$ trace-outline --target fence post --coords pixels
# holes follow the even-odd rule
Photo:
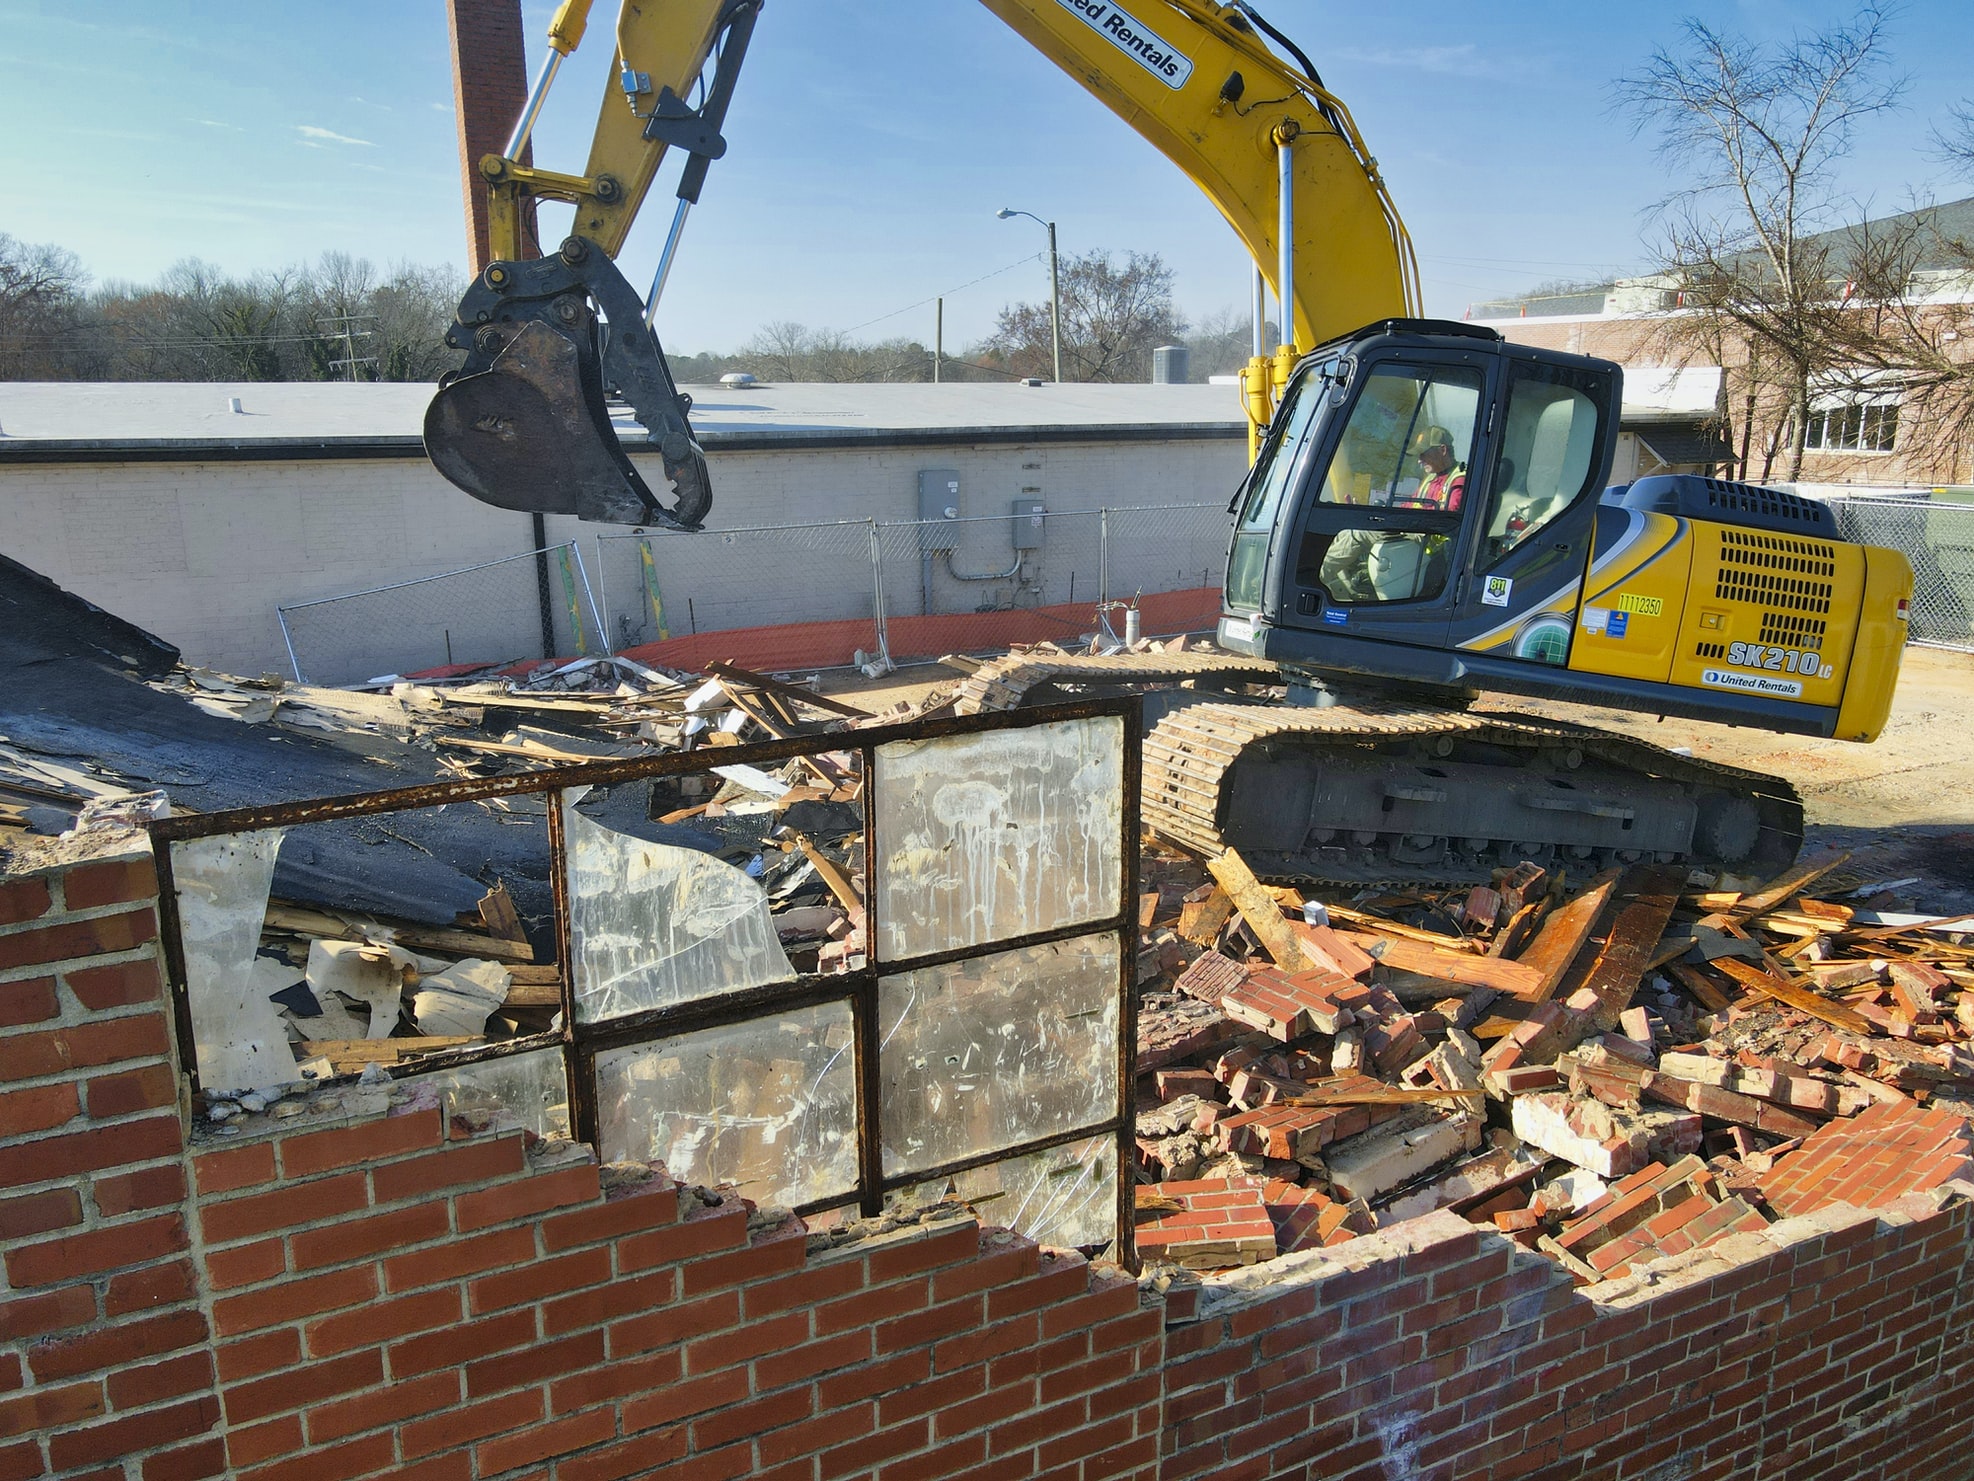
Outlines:
[[[1099,606],[1108,601],[1109,579],[1109,506],[1099,508],[1099,581],[1098,602]]]
[[[888,647],[888,637],[882,576],[882,558],[881,539],[877,521],[873,518],[868,521],[870,554],[873,585],[873,616],[877,658],[889,669],[891,663]]]
[[[587,574],[587,570],[578,543],[572,539],[567,548],[569,555],[573,557],[576,575],[580,582],[590,611],[590,619],[597,629],[599,642],[605,655],[615,654],[615,646]],[[578,636],[579,652],[583,650]],[[599,572],[601,572],[601,559],[599,553]]]

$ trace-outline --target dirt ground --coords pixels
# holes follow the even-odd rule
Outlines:
[[[1628,733],[1666,748],[1683,747],[1706,759],[1779,774],[1794,784],[1804,800],[1808,830],[1805,853],[1824,847],[1848,848],[1854,856],[1836,882],[1859,885],[1917,876],[1921,882],[1895,891],[1911,908],[1954,913],[1974,910],[1974,654],[1913,646],[1906,651],[1890,720],[1880,738],[1870,745],[1787,736],[1595,707],[1506,697],[1485,701],[1483,707],[1546,714]],[[913,665],[881,680],[829,683],[830,692],[858,694],[858,702],[877,709],[901,700],[918,701],[932,690],[958,681],[958,674],[937,665]]]

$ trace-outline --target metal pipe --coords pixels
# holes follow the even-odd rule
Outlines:
[[[1056,224],[1051,221],[1046,223],[1049,243],[1051,278],[1051,303],[1054,382],[1060,384],[1062,380],[1061,351],[1061,329],[1060,316],[1061,302],[1057,247]]]
[[[1293,125],[1284,124],[1275,133],[1278,156],[1278,230],[1279,272],[1278,293],[1281,309],[1279,332],[1283,344],[1295,343],[1294,287],[1294,209],[1293,144],[1296,133]]]
[[[1259,264],[1254,264],[1252,272],[1252,333],[1251,356],[1264,358],[1271,349],[1266,343],[1265,325],[1267,301],[1266,281]]]
[[[676,255],[686,218],[693,202],[681,197],[677,202],[674,215],[645,304],[644,318],[647,329],[653,324],[662,294]]]
[[[563,58],[563,53],[551,46],[534,83],[523,111],[503,151],[503,157],[511,161],[518,161],[527,143]]]

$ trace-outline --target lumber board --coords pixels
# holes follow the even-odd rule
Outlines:
[[[1332,918],[1379,934],[1422,943],[1443,949],[1479,955],[1481,950],[1479,943],[1463,938],[1454,937],[1408,925],[1338,904],[1332,904],[1325,907]]]
[[[1207,867],[1277,965],[1292,973],[1307,970],[1307,959],[1297,938],[1282,915],[1280,907],[1236,851],[1230,847],[1221,854],[1206,861]]]
[[[1876,1027],[1863,1016],[1747,962],[1731,957],[1721,957],[1711,964],[1746,988],[1765,993],[1776,1000],[1835,1026],[1860,1035],[1870,1035],[1877,1032]]]
[[[1588,942],[1620,878],[1622,871],[1608,870],[1593,878],[1584,893],[1549,912],[1535,936],[1515,960],[1539,973],[1535,988],[1514,994],[1530,1002],[1550,1001],[1581,948]]]
[[[1737,920],[1747,921],[1782,903],[1848,861],[1852,855],[1847,851],[1840,851],[1797,865],[1757,892],[1745,895],[1729,909],[1729,914]]]
[[[1627,870],[1617,883],[1614,914],[1607,937],[1581,984],[1595,992],[1600,1002],[1595,1015],[1600,1029],[1613,1030],[1645,974],[1679,898],[1681,879],[1673,871],[1644,867]]]
[[[817,694],[803,687],[787,683],[768,675],[745,669],[729,660],[716,660],[705,664],[706,673],[740,681],[766,692],[782,696],[824,711],[855,719],[870,718],[870,712],[829,696]]]
[[[443,955],[509,962],[531,962],[535,958],[532,946],[524,940],[510,940],[474,932],[354,914],[346,917],[276,899],[270,900],[262,929],[334,940],[362,939],[371,929],[387,935],[392,942],[414,951],[427,951]]]
[[[484,1036],[425,1036],[376,1039],[303,1041],[300,1046],[303,1058],[326,1057],[339,1072],[346,1066],[359,1066],[374,1063],[393,1064],[403,1057],[486,1043]]]
[[[1401,937],[1382,937],[1364,933],[1344,932],[1344,939],[1364,950],[1388,967],[1474,987],[1486,987],[1527,999],[1540,988],[1543,977],[1538,969],[1523,962],[1489,957],[1434,946]]]

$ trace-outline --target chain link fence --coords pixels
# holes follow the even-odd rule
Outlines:
[[[1909,615],[1908,640],[1913,642],[1974,652],[1974,505],[1920,497],[1825,497],[1846,540],[1894,548],[1904,554],[1913,568],[1915,587]]]
[[[1052,637],[1072,644],[1094,629],[1099,602],[1145,598],[1142,628],[1147,635],[1201,630],[1213,624],[1224,567],[1229,518],[1223,506],[1202,504],[919,521],[852,521],[701,532],[597,535],[598,590],[615,651],[661,645],[640,657],[687,666],[710,657],[741,655],[788,665],[848,664],[859,653],[899,660],[997,648]]]
[[[277,607],[277,614],[297,681],[321,685],[352,685],[389,675],[609,653],[607,633],[580,549],[571,542],[406,582]]]

